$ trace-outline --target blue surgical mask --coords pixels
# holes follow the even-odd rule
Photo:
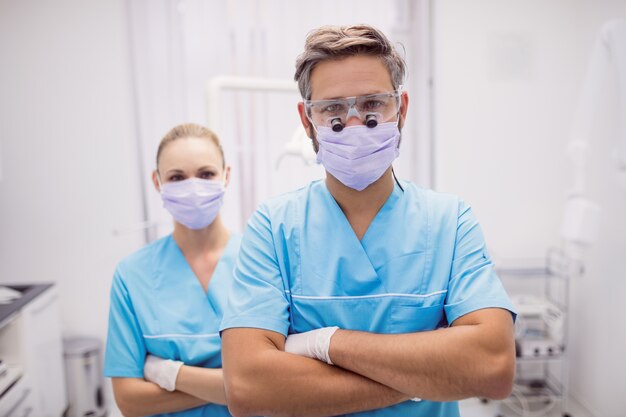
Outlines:
[[[380,124],[373,128],[362,125],[345,127],[341,132],[335,132],[329,127],[317,127],[317,139],[319,146],[317,157],[317,162],[322,164],[327,171],[345,185],[356,190],[361,191],[381,177],[399,155],[398,147],[400,136],[400,132],[396,122],[389,122]]]
[[[224,182],[217,180],[210,180],[195,178],[191,178],[185,180],[165,183],[161,185],[161,195],[164,207],[173,217],[177,222],[182,224],[190,229],[196,230],[204,228],[211,224],[216,217],[223,203],[223,196],[225,191]]]

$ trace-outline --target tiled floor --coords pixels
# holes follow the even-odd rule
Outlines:
[[[513,411],[504,404],[499,404],[495,401],[490,401],[485,404],[477,399],[468,399],[460,402],[460,413],[461,417],[494,417],[498,416],[513,417],[524,417],[524,415]],[[595,417],[573,399],[569,399],[567,409],[568,415],[572,417]],[[527,417],[562,417],[557,403],[550,411],[542,412],[539,409],[532,413],[527,413]]]

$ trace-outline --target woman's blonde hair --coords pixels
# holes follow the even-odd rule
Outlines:
[[[207,139],[216,145],[222,157],[223,164],[221,168],[225,168],[225,159],[223,150],[219,138],[214,132],[207,128],[198,124],[192,123],[184,123],[176,126],[169,131],[167,133],[162,139],[157,150],[156,160],[157,168],[160,156],[164,148],[170,143],[176,140],[181,139],[194,137],[195,138]]]

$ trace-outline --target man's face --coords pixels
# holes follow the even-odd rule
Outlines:
[[[359,55],[338,60],[331,60],[322,62],[316,65],[311,74],[311,100],[324,100],[391,92],[393,91],[393,86],[388,69],[380,58],[366,55]],[[313,143],[316,153],[319,145],[315,139],[315,131],[306,115],[303,103],[299,103],[298,109],[300,113],[301,120],[309,137],[313,138]],[[405,92],[401,96],[400,127],[403,125],[408,99]],[[352,126],[364,123],[355,116],[346,121],[346,126]],[[380,121],[385,122],[394,121],[395,115],[388,120]]]

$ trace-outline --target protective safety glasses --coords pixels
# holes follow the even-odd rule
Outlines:
[[[400,105],[401,87],[393,92],[374,94],[352,97],[324,100],[304,100],[305,111],[308,117],[316,127],[320,126],[329,127],[336,132],[342,131],[348,120],[352,117],[356,117],[362,121],[368,127],[372,128],[396,115],[399,111]]]

